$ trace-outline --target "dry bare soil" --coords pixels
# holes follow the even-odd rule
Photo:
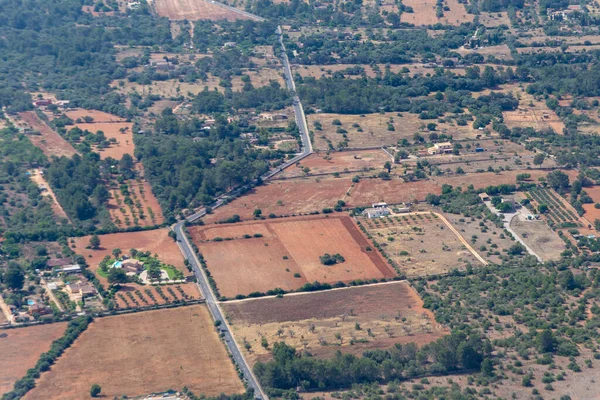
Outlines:
[[[529,247],[545,261],[559,259],[561,254],[566,248],[565,243],[556,233],[552,231],[544,221],[531,221],[522,219],[518,214],[510,223],[511,228],[525,241]]]
[[[339,127],[347,132],[348,147],[356,149],[378,147],[395,144],[403,139],[413,140],[413,135],[418,132],[426,134],[426,124],[432,121],[421,120],[417,114],[403,113],[393,113],[354,115],[325,113],[307,114],[309,129],[314,130],[314,148],[320,150],[329,150],[329,142],[334,148],[338,148],[338,144],[344,140],[343,134],[337,132]],[[459,126],[453,122],[440,123],[436,121],[438,134],[447,134],[456,139],[476,138],[481,132],[473,129],[470,125],[464,126]],[[322,130],[315,130],[315,121],[321,122]],[[388,130],[388,124],[394,125],[394,131]],[[333,125],[334,120],[339,120],[342,125]],[[358,128],[352,124],[359,124]]]
[[[335,178],[327,179],[309,178],[289,180],[277,180],[254,188],[246,194],[215,210],[213,214],[208,215],[203,219],[208,223],[220,221],[237,214],[243,219],[251,219],[254,211],[257,208],[262,210],[263,215],[267,216],[271,213],[280,216],[303,214],[321,210],[328,207],[333,207],[345,194],[352,186],[351,178]]]
[[[583,188],[593,200],[595,202],[592,204],[582,204],[585,211],[585,218],[590,221],[595,221],[596,219],[600,219],[600,209],[595,207],[595,203],[600,203],[600,186],[594,186],[590,187]]]
[[[438,18],[436,14],[436,0],[404,0],[402,4],[413,8],[414,13],[402,13],[401,17],[401,21],[419,26],[420,25],[432,25],[439,23],[450,25],[459,25],[463,23],[472,22],[474,15],[467,13],[464,5],[455,0],[445,0],[443,4],[447,6],[451,9],[448,11],[444,11],[444,17]]]
[[[339,173],[348,172],[366,172],[376,170],[383,170],[383,166],[387,162],[393,161],[392,158],[381,149],[374,149],[376,150],[331,152],[323,151],[317,152],[309,156],[296,165],[291,166],[282,172],[278,177],[298,177],[308,175],[314,175]],[[310,171],[307,175],[302,168],[309,168]]]
[[[25,375],[28,369],[33,368],[37,362],[41,354],[49,350],[52,342],[62,336],[66,328],[66,323],[54,323],[56,324],[34,326],[30,327],[5,330],[0,330],[0,335],[5,333],[9,336],[0,339],[0,395],[1,395],[11,390],[14,383]]]
[[[210,223],[222,221],[234,215],[239,215],[243,220],[252,219],[254,210],[261,209],[263,215],[267,216],[272,213],[278,216],[285,216],[306,214],[335,206],[338,200],[344,200],[348,207],[369,206],[373,203],[383,201],[391,204],[406,202],[423,201],[428,193],[441,194],[441,187],[431,181],[406,182],[396,177],[390,180],[372,179],[363,179],[357,183],[353,183],[351,178],[352,174],[347,174],[339,178],[327,177],[297,178],[286,180],[275,180],[253,189],[248,193],[215,210],[204,218],[205,223]]]
[[[158,15],[174,20],[187,20],[191,21],[200,20],[227,20],[232,21],[240,19],[251,19],[244,15],[221,7],[208,1],[200,0],[153,0],[152,3]]]
[[[475,189],[480,189],[492,185],[496,186],[502,184],[516,184],[516,177],[518,174],[527,173],[531,175],[529,180],[532,182],[537,182],[538,178],[546,176],[549,171],[539,170],[510,170],[512,171],[488,172],[463,174],[448,176],[435,177],[435,181],[440,185],[447,184],[457,187],[460,186],[466,189],[469,185],[473,185]]]
[[[189,231],[205,260],[208,268],[215,280],[221,295],[231,298],[239,294],[246,295],[255,292],[265,292],[271,289],[280,288],[288,291],[297,289],[309,282],[335,283],[339,281],[348,282],[355,280],[390,278],[396,275],[375,249],[370,249],[368,241],[349,216],[317,216],[254,221],[232,225],[225,225],[192,227]],[[327,253],[332,255],[339,253],[345,258],[345,262],[327,266],[320,263],[320,257]],[[219,241],[214,238],[230,239]],[[251,237],[259,233],[260,237]],[[245,239],[244,235],[252,236]]]
[[[348,353],[359,354],[368,349],[387,348],[396,343],[414,342],[420,345],[428,343],[442,336],[445,332],[444,328],[437,324],[431,311],[424,309],[422,300],[407,282],[402,281],[302,294],[286,295],[282,298],[270,298],[235,301],[224,303],[223,308],[233,328],[236,338],[242,349],[246,348],[245,343],[251,345],[250,349],[245,351],[250,362],[264,361],[270,358],[270,352],[261,345],[262,337],[266,339],[270,346],[275,342],[284,341],[300,350],[305,350],[319,357],[327,357],[339,350]]]
[[[32,143],[43,151],[45,155],[49,157],[54,156],[60,157],[63,156],[70,157],[77,153],[75,149],[62,137],[48,126],[45,122],[40,119],[34,111],[27,111],[19,114],[23,121],[27,123],[31,128],[40,134],[28,135],[28,136]]]
[[[43,374],[32,391],[24,398],[29,399],[59,399],[63,400],[88,398],[91,384],[101,384],[103,396],[111,398],[123,395],[134,396],[171,389],[181,390],[185,385],[194,392],[214,396],[222,392],[231,394],[244,392],[244,388],[238,377],[223,345],[219,339],[208,311],[204,304],[96,319],[88,328],[60,358],[50,371]]]
[[[375,219],[359,218],[361,223],[378,243],[382,245],[387,255],[397,263],[404,274],[410,277],[441,274],[447,273],[454,268],[462,268],[467,262],[475,266],[482,265],[461,241],[459,237],[435,214],[407,214]]]

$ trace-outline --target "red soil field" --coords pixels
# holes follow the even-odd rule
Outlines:
[[[0,333],[5,333],[9,336],[0,339],[0,396],[11,390],[15,382],[26,374],[27,370],[34,367],[42,353],[48,351],[53,341],[57,339],[63,335],[66,328],[67,323],[54,323],[56,324],[43,325],[5,330],[1,330]]]
[[[278,177],[300,177],[306,174],[301,170],[307,166],[310,170],[310,175],[321,174],[331,174],[337,172],[341,173],[346,172],[361,172],[374,169],[382,170],[385,162],[393,160],[382,150],[378,149],[376,150],[354,151],[332,152],[328,154],[324,151],[313,154],[301,161],[299,166],[293,165],[282,172]]]
[[[53,130],[32,111],[19,113],[19,114],[24,122],[25,122],[34,130],[38,131],[41,135],[28,135],[28,137],[34,145],[41,149],[47,157],[56,156],[60,157],[63,156],[70,157],[77,153],[75,149],[63,138],[59,134]]]
[[[233,394],[243,392],[244,388],[214,327],[213,322],[204,304],[186,307],[151,311],[95,319],[88,328],[58,360],[51,370],[42,374],[34,389],[26,395],[24,399],[69,400],[88,399],[91,385],[96,383],[102,386],[102,397],[110,399],[124,395],[131,397],[172,389],[181,390],[185,385],[195,393],[202,393],[208,396],[215,396],[221,393]]]
[[[338,200],[342,198],[352,185],[351,178],[335,178],[327,179],[306,178],[300,179],[274,181],[262,186],[257,187],[248,193],[226,205],[215,210],[213,214],[208,215],[203,219],[208,223],[220,221],[237,214],[243,219],[253,219],[253,211],[257,208],[262,210],[263,215],[268,216],[271,212],[278,216],[307,213],[318,211],[328,207],[333,207]]]
[[[584,189],[593,200],[595,202],[591,204],[582,204],[585,211],[584,217],[589,221],[593,223],[594,219],[600,219],[600,209],[595,208],[594,203],[600,203],[600,186],[595,186],[591,187],[585,187]]]
[[[220,294],[227,297],[233,297],[239,294],[247,295],[253,292],[265,292],[271,289],[281,288],[287,291],[297,289],[306,283],[315,281],[333,283],[344,281],[390,278],[396,275],[375,249],[367,251],[369,243],[349,216],[343,216],[317,216],[258,221],[237,224],[235,233],[225,224],[223,231],[219,233],[220,226],[202,227],[193,227],[189,230],[219,288]],[[329,266],[322,265],[319,258],[326,253],[333,254],[339,253],[345,258],[345,262]],[[233,233],[239,239],[207,242],[201,241],[209,237],[227,237]],[[265,230],[269,232],[268,236],[247,239],[239,238],[241,234],[253,235]]]
[[[352,207],[363,206],[369,206],[373,203],[382,201],[391,204],[406,202],[424,201],[428,193],[441,194],[441,187],[430,181],[405,182],[401,179],[394,179],[386,181],[378,179],[364,179],[357,183],[350,192],[350,196],[345,196],[345,200],[348,206]]]
[[[99,236],[101,243],[99,251],[85,248],[89,245],[90,236],[73,238],[75,246],[71,245],[73,250],[78,254],[84,255],[92,271],[96,271],[105,255],[111,255],[113,249],[117,248],[121,249],[123,253],[127,253],[130,249],[134,248],[140,251],[149,251],[153,254],[157,254],[159,259],[164,263],[173,265],[185,274],[190,275],[183,261],[183,257],[179,248],[175,242],[168,236],[169,228],[163,228],[154,230],[108,234]],[[99,280],[106,285],[106,280],[98,275]]]
[[[246,354],[251,362],[268,359],[272,356],[259,344],[262,335],[271,343],[282,340],[300,350],[302,347],[317,357],[329,357],[338,350],[347,353],[359,354],[368,349],[388,348],[397,343],[413,342],[422,345],[437,339],[447,333],[446,329],[435,322],[432,312],[423,308],[423,301],[407,282],[402,281],[308,293],[290,294],[280,298],[251,299],[227,302],[222,305],[237,338],[243,338],[252,345],[251,352]],[[340,344],[335,338],[336,333],[344,339]],[[373,338],[367,335],[368,328],[373,332]],[[360,324],[361,330],[355,329],[356,323]],[[351,337],[358,339],[351,345]]]
[[[169,18],[171,20],[188,20],[192,21],[199,20],[225,20],[234,21],[240,19],[251,19],[242,14],[227,9],[203,0],[153,0],[152,3],[158,15]]]

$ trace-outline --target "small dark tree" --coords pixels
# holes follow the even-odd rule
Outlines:
[[[90,248],[95,250],[99,249],[101,242],[99,237],[97,236],[99,235],[94,235],[90,238],[89,243]]]
[[[97,384],[93,384],[91,387],[90,392],[90,396],[94,398],[98,397],[100,395],[102,388],[101,390],[101,386]]]

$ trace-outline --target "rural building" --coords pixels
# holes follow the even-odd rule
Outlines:
[[[68,108],[70,101],[68,100],[60,100],[56,102],[57,106],[61,107],[62,108]]]
[[[288,119],[287,115],[283,114],[275,114],[265,113],[261,113],[260,115],[261,119],[266,120],[272,121],[276,121],[287,120]]]
[[[400,203],[397,207],[394,208],[394,211],[398,213],[407,213],[411,211],[411,207],[408,205],[404,203]]]
[[[81,272],[81,268],[78,264],[74,264],[72,265],[68,265],[63,267],[59,269],[59,271],[65,274],[72,274],[79,273]]]
[[[53,104],[51,103],[53,102],[49,99],[37,99],[39,100],[35,100],[33,104],[37,107],[46,106]]]
[[[50,308],[43,304],[38,303],[36,302],[28,307],[28,313],[31,315],[35,314],[44,315],[50,314],[52,312]]]
[[[79,281],[68,284],[66,288],[70,295],[75,297],[84,298],[92,296],[96,294],[96,290],[89,282],[85,282],[81,280]]]
[[[121,261],[117,261],[113,264],[112,268],[119,268],[123,269],[126,273],[131,274],[137,274],[144,270],[144,263],[136,259],[128,259]]]
[[[390,210],[386,207],[377,207],[375,208],[369,208],[363,211],[363,215],[367,217],[368,218],[377,218],[389,215],[390,214]]]
[[[491,198],[485,193],[480,193],[479,196],[481,200],[485,202],[487,201],[491,201]]]
[[[70,258],[59,258],[55,259],[52,259],[47,261],[47,266],[52,268],[57,267],[61,267],[72,264],[72,262]]]
[[[152,65],[156,70],[165,71],[167,71],[175,69],[175,66],[169,61],[156,61],[158,62],[153,62]]]
[[[440,143],[436,143],[433,147],[428,148],[428,153],[431,155],[452,153],[453,149],[453,147],[452,143],[448,142],[444,142]]]
[[[387,203],[383,202],[378,202],[380,203],[372,203],[372,208],[385,208],[387,207]]]

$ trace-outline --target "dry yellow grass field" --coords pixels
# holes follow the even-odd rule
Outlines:
[[[468,14],[463,4],[459,3],[458,0],[445,0],[444,5],[449,7],[449,11],[444,11],[443,17],[439,18],[436,15],[436,0],[404,0],[402,4],[413,8],[414,13],[403,13],[401,17],[401,21],[419,26],[424,25],[432,25],[439,23],[450,25],[458,25],[473,21],[474,15]]]
[[[344,139],[342,134],[336,133],[338,126],[331,124],[336,118],[343,124],[339,127],[347,131],[348,143],[348,148],[359,148],[392,145],[405,138],[411,140],[416,132],[425,132],[427,122],[437,122],[437,133],[452,135],[454,139],[474,138],[482,132],[473,129],[470,125],[464,126],[459,126],[454,123],[440,123],[434,120],[421,120],[417,114],[401,113],[400,118],[397,113],[383,113],[359,115],[321,113],[307,115],[309,129],[313,130],[315,139],[314,146],[317,150],[328,150],[328,140],[336,148]],[[314,125],[315,121],[319,121],[323,127],[321,131],[315,129]],[[393,121],[394,131],[388,131],[388,125],[391,117]],[[364,132],[359,132],[357,127],[352,127],[356,122]]]
[[[176,97],[182,95],[186,97],[190,94],[194,96],[206,87],[210,90],[218,89],[221,93],[225,91],[224,87],[219,85],[220,79],[210,74],[207,80],[194,83],[181,82],[176,79],[171,79],[163,81],[154,81],[149,85],[142,85],[136,82],[120,81],[113,81],[110,85],[120,93],[127,94],[133,91],[142,94],[156,94],[164,98]],[[243,73],[249,76],[254,87],[260,87],[269,85],[271,80],[277,81],[282,86],[286,85],[281,75],[282,71],[278,68],[262,67],[256,70],[244,70]],[[241,75],[232,77],[232,90],[237,91],[242,90],[243,84]]]
[[[218,336],[207,308],[203,305],[190,306],[96,319],[76,341],[58,360],[51,370],[43,374],[36,383],[36,387],[26,395],[25,399],[70,400],[89,399],[90,386],[95,383],[101,385],[103,398],[126,396],[131,397],[170,389],[179,390],[186,386],[194,392],[212,396],[222,393],[234,394],[243,392],[244,388],[226,351]]]

